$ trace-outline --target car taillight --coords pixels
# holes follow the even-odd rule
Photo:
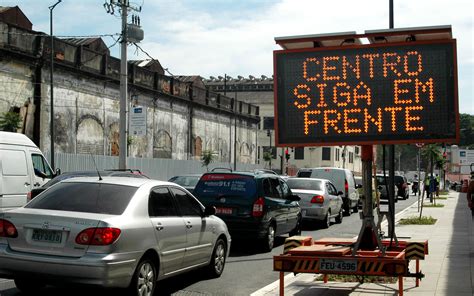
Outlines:
[[[345,180],[345,186],[344,184],[345,188],[345,196],[348,197],[348,194],[349,188],[347,180]]]
[[[115,228],[102,227],[100,228],[88,228],[80,232],[76,237],[76,243],[82,245],[109,245],[113,243],[117,240],[121,233],[121,229]]]
[[[32,193],[31,191],[27,193],[27,202],[31,201]]]
[[[255,202],[253,205],[252,214],[253,217],[259,217],[263,216],[264,203],[264,199],[263,197],[259,197]]]
[[[0,219],[0,237],[4,237],[15,238],[19,235],[18,234],[16,227],[10,222],[8,220]]]
[[[324,196],[318,195],[316,195],[312,197],[311,202],[312,203],[317,203],[319,204],[324,203]]]

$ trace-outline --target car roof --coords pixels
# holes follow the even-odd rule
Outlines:
[[[320,178],[308,178],[298,177],[296,178],[289,178],[290,181],[290,179],[301,180],[312,180],[316,181],[329,182],[329,180]]]
[[[273,177],[277,177],[281,178],[281,177],[277,175],[272,173],[268,173],[263,171],[258,170],[256,171],[249,172],[244,171],[240,171],[224,172],[210,172],[202,174],[204,175],[213,175],[213,174],[217,175],[224,174],[239,175],[243,175],[252,177],[257,178],[272,176]]]
[[[107,177],[109,176],[102,177],[102,180],[99,180],[97,175],[94,177],[76,177],[67,179],[61,182],[66,183],[95,183],[110,184],[130,186],[139,187],[147,183],[156,183],[155,186],[164,185],[172,185],[176,186],[176,184],[171,182],[155,180],[144,178],[135,178],[113,177]]]

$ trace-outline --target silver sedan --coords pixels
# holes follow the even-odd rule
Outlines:
[[[213,215],[215,208],[206,208],[185,189],[173,183],[146,179],[107,177],[88,177],[69,179],[49,188],[23,207],[0,214],[0,277],[15,279],[16,287],[24,292],[34,291],[47,283],[65,282],[113,287],[128,287],[131,295],[153,295],[156,281],[197,268],[204,268],[212,278],[221,276],[230,247],[231,241],[225,222]]]
[[[333,184],[329,181],[325,179],[309,178],[290,178],[286,181],[294,194],[298,195],[301,199],[300,204],[302,211],[302,216],[303,220],[316,221],[320,223],[325,228],[329,228],[331,219],[334,218],[336,223],[341,223],[343,218],[343,202],[341,196],[343,192],[338,192]]]

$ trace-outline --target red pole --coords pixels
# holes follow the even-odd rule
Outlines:
[[[418,275],[419,271],[419,261],[420,260],[416,259],[416,272]],[[420,281],[418,277],[416,279],[416,287],[419,287],[419,283]]]
[[[398,278],[399,286],[399,295],[402,296],[403,296],[403,276],[399,276]]]
[[[279,274],[280,279],[279,292],[280,292],[279,294],[280,296],[284,296],[284,272],[280,272],[280,276]]]

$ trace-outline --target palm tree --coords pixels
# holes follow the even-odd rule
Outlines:
[[[422,149],[422,156],[426,158],[425,159],[429,160],[429,167],[428,167],[427,166],[426,172],[428,172],[428,168],[429,168],[430,176],[430,178],[433,178],[433,172],[435,164],[437,161],[442,159],[441,152],[438,145],[434,144],[428,144],[430,145],[425,145]],[[435,205],[436,203],[433,197],[433,193],[430,196],[430,202],[434,202]],[[423,206],[423,201],[422,204]]]
[[[263,155],[263,159],[266,163],[270,163],[272,156],[272,154],[271,153],[267,151],[268,152],[264,152]],[[271,165],[270,168],[271,170]]]
[[[20,127],[21,119],[20,115],[18,113],[9,111],[11,112],[5,112],[0,118],[0,130],[12,132],[17,132],[17,129]]]
[[[203,152],[202,150],[201,163],[202,161],[202,166],[205,166],[207,171],[209,171],[208,167],[210,163],[212,163],[215,159],[216,157],[213,151],[211,150],[204,150]]]

